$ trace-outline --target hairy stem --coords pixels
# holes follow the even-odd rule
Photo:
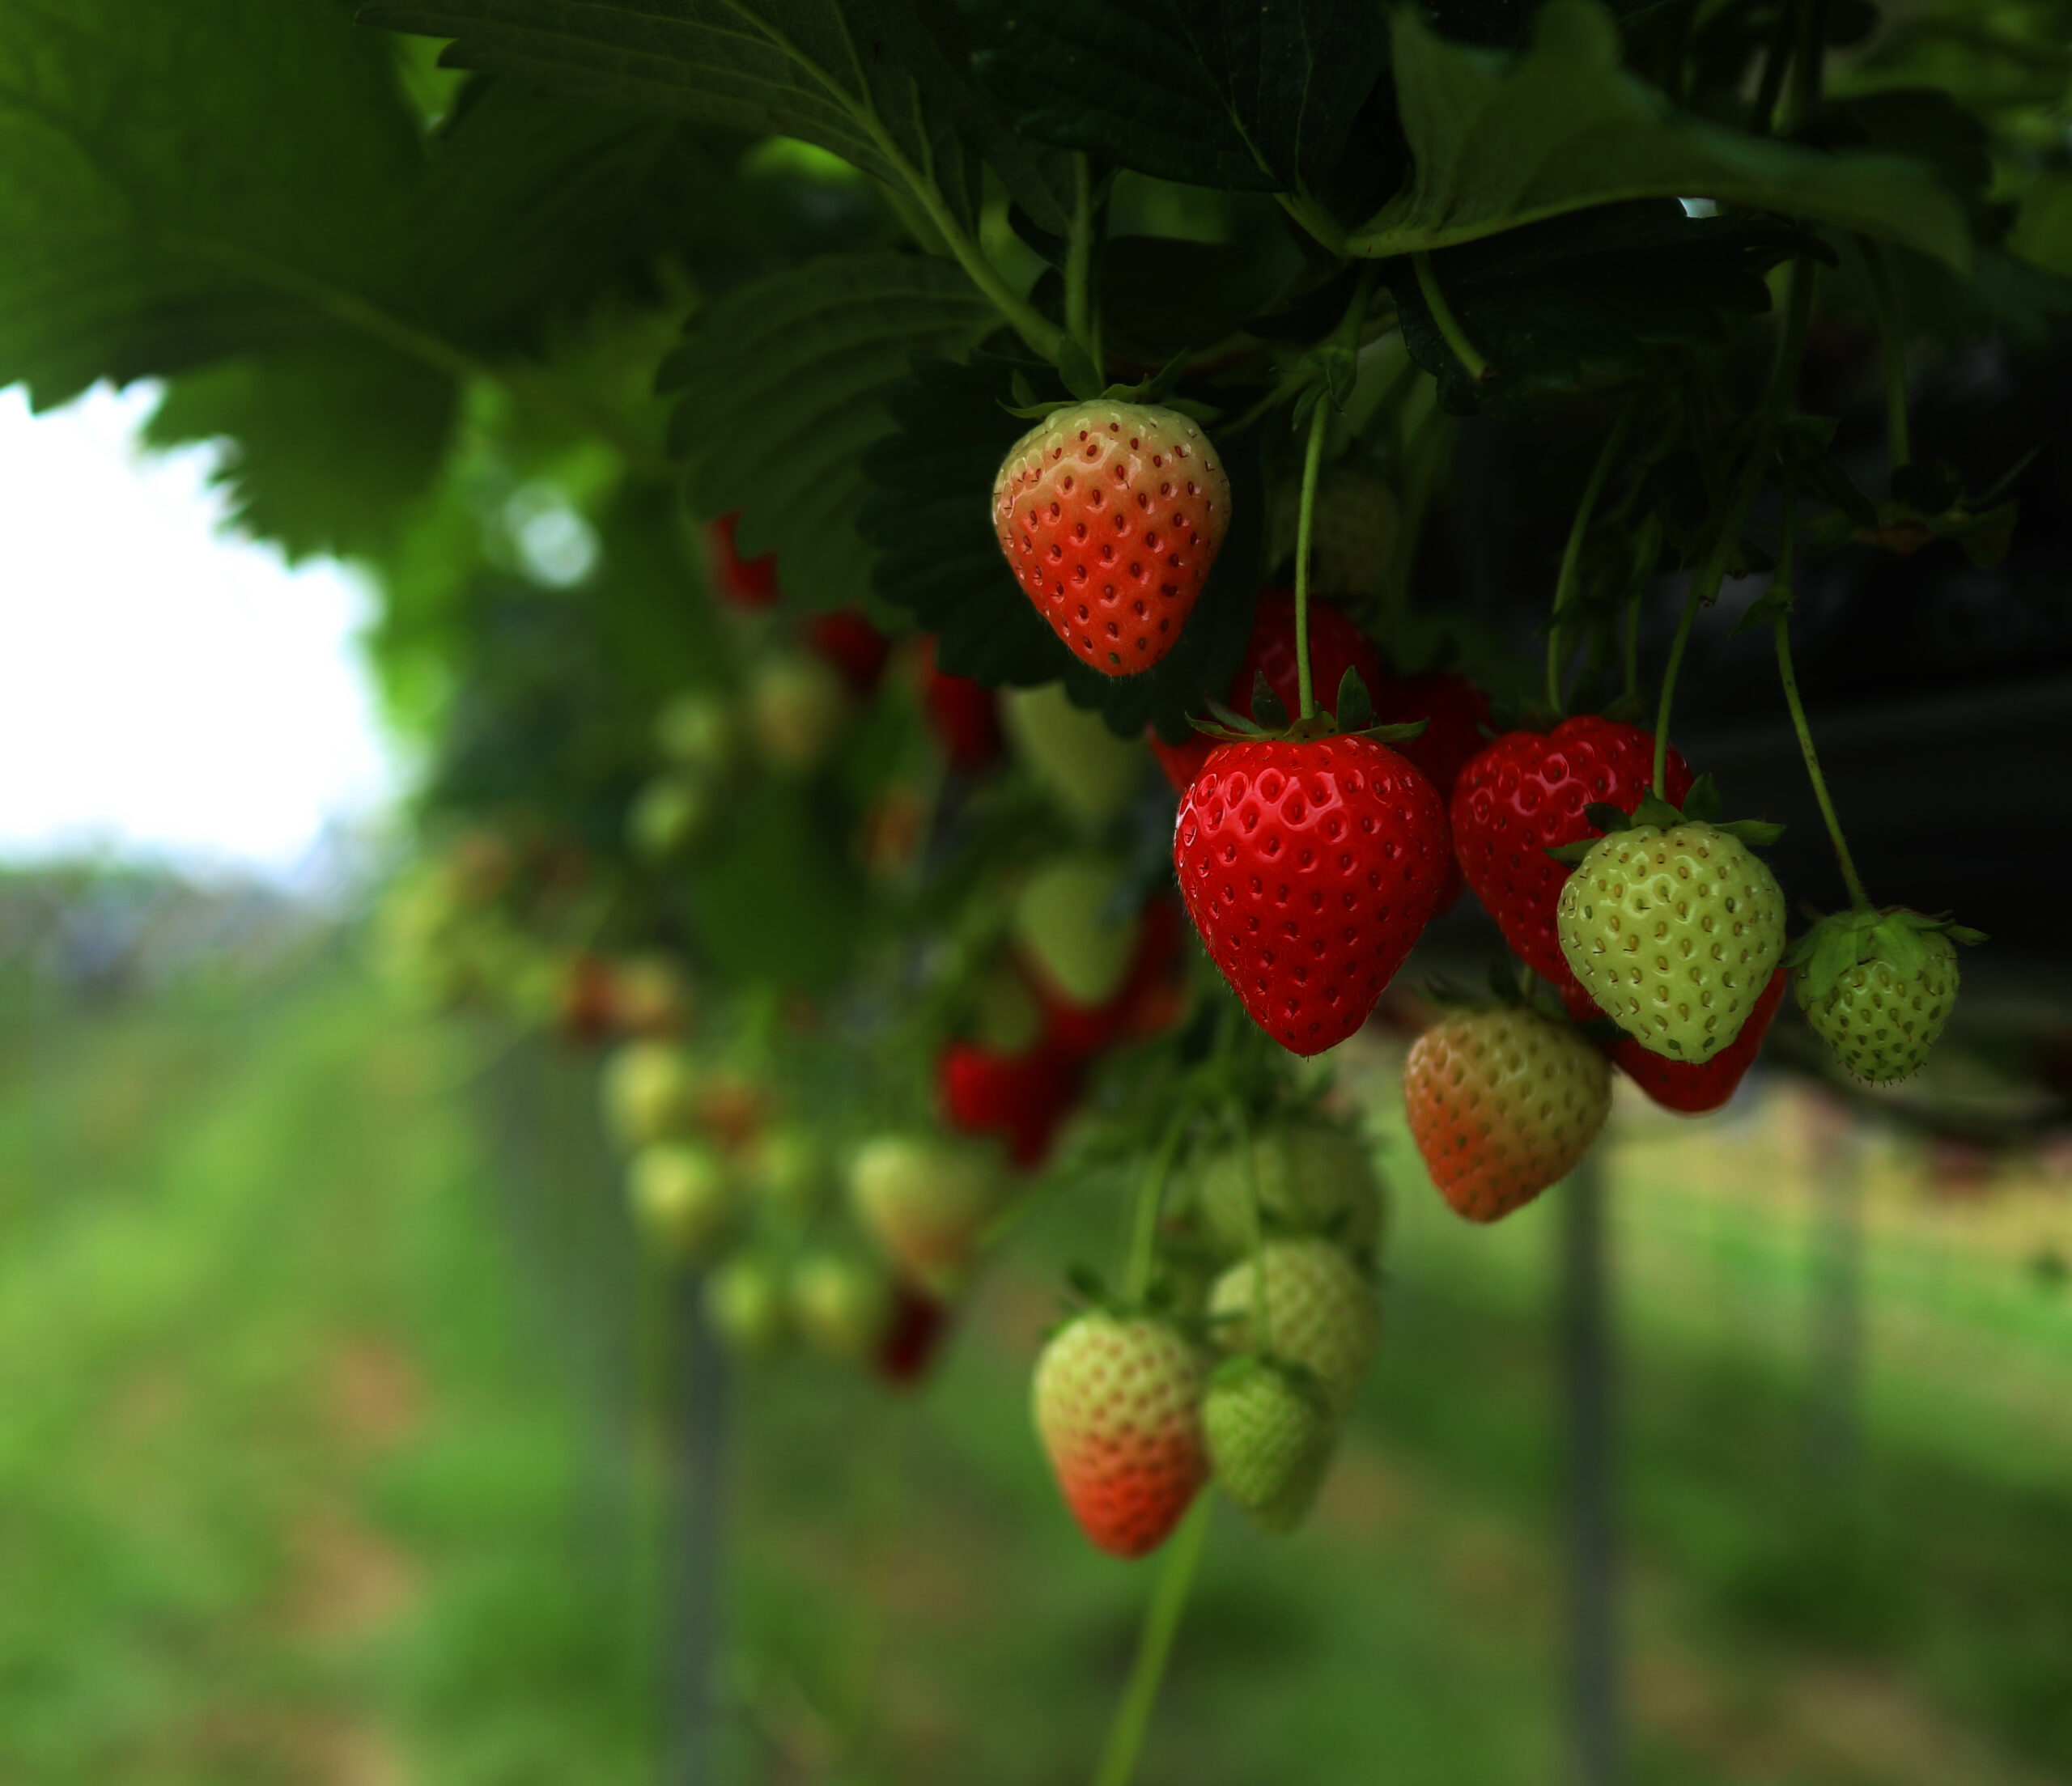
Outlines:
[[[1678,677],[1697,612],[1716,599],[1733,546],[1738,540],[1768,460],[1776,428],[1795,397],[1812,298],[1815,276],[1810,260],[1802,254],[1791,265],[1785,324],[1748,454],[1736,488],[1733,490],[1713,542],[1692,580],[1665,668],[1656,719],[1652,786],[1658,798],[1664,798],[1670,721]]]
[[[1129,1786],[1208,1529],[1213,1503],[1206,1493],[1199,1498],[1168,1543],[1161,1572],[1148,1607],[1131,1676],[1113,1721],[1094,1779],[1094,1786]]]
[[[1295,621],[1298,677],[1299,719],[1306,721],[1314,718],[1316,711],[1309,647],[1308,609],[1310,565],[1315,495],[1329,417],[1329,406],[1321,392],[1312,411],[1310,434],[1306,452],[1299,508],[1295,582]]]
[[[1488,363],[1473,346],[1454,316],[1438,283],[1429,251],[1415,251],[1411,257],[1420,290],[1442,339],[1472,379],[1479,382],[1491,375]]]
[[[1584,541],[1610,469],[1624,445],[1638,406],[1637,400],[1628,402],[1606,439],[1587,480],[1572,523],[1558,574],[1549,624],[1545,672],[1547,701],[1558,715],[1562,708],[1560,651],[1564,613],[1573,598]]]

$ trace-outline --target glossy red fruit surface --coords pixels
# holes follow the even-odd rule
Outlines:
[[[1681,1114],[1697,1115],[1718,1110],[1728,1103],[1761,1049],[1783,998],[1788,978],[1786,969],[1777,968],[1732,1042],[1705,1063],[1671,1060],[1652,1051],[1632,1037],[1623,1036],[1607,1050],[1610,1058],[1655,1104]]]
[[[1278,739],[1227,744],[1218,749],[1180,800],[1174,859],[1183,900],[1210,956],[1255,1021],[1292,1053],[1311,1056],[1344,1040],[1361,1027],[1428,923],[1445,884],[1448,850],[1444,804],[1424,775],[1391,748],[1352,736],[1300,742]]]
[[[1263,592],[1257,605],[1250,639],[1227,696],[1226,704],[1240,714],[1251,718],[1255,681],[1261,673],[1292,717],[1297,711],[1299,687],[1293,594],[1276,588]],[[1346,614],[1328,603],[1313,600],[1310,607],[1310,641],[1314,692],[1319,707],[1336,717],[1336,692],[1347,668],[1357,669],[1372,694],[1385,677],[1377,647]],[[1199,733],[1178,745],[1168,745],[1152,729],[1146,733],[1155,756],[1176,792],[1184,792],[1219,741]]]
[[[1467,885],[1487,909],[1513,952],[1560,992],[1572,1014],[1585,1018],[1599,1013],[1568,966],[1556,933],[1556,916],[1561,889],[1572,870],[1546,855],[1548,849],[1601,834],[1585,816],[1589,804],[1609,803],[1630,813],[1651,785],[1654,737],[1639,728],[1594,715],[1564,719],[1549,733],[1513,731],[1486,746],[1461,770],[1449,805],[1454,852]],[[1671,803],[1681,804],[1693,778],[1682,757],[1672,749],[1667,757],[1665,792]]]
[[[966,1040],[946,1046],[938,1061],[938,1092],[948,1126],[966,1134],[996,1136],[1005,1143],[1010,1157],[1017,1166],[1032,1169],[1047,1157],[1058,1126],[1076,1103],[1081,1087],[1081,1059],[1046,1039],[1018,1054],[1009,1054]]]
[[[709,524],[706,530],[707,562],[712,592],[722,603],[738,608],[752,609],[770,606],[779,600],[775,554],[771,553],[753,559],[742,558],[735,544],[741,511],[736,511]]]
[[[931,731],[953,766],[970,771],[983,770],[1000,759],[1004,746],[998,698],[995,691],[972,680],[945,672],[936,666],[933,639],[924,645],[920,667],[922,698]]]

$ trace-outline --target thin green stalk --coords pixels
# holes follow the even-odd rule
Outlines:
[[[1791,126],[1794,131],[1803,127],[1816,110],[1821,100],[1829,0],[1798,0],[1798,32],[1793,63]]]
[[[1751,110],[1749,129],[1752,135],[1768,136],[1774,127],[1777,104],[1782,90],[1785,74],[1791,64],[1797,28],[1798,0],[1780,5],[1776,32],[1768,45],[1758,92]]]
[[[1623,447],[1639,405],[1637,399],[1628,404],[1605,440],[1588,478],[1570,528],[1557,578],[1549,626],[1546,662],[1546,698],[1550,706],[1558,714],[1562,710],[1560,647],[1564,613],[1573,598],[1585,538],[1611,466]]]
[[[1203,1494],[1169,1541],[1158,1579],[1149,1605],[1132,1674],[1112,1724],[1094,1778],[1094,1786],[1127,1786],[1132,1780],[1209,1526],[1213,1504],[1210,1495]]]
[[[1329,418],[1329,405],[1321,392],[1312,411],[1310,435],[1306,447],[1299,508],[1295,585],[1295,620],[1298,677],[1299,719],[1307,722],[1316,712],[1309,646],[1308,600],[1310,554],[1315,494]]]
[[[1694,575],[1665,668],[1656,719],[1652,785],[1657,797],[1664,799],[1670,720],[1678,677],[1697,612],[1716,599],[1729,556],[1739,537],[1768,460],[1774,432],[1786,406],[1794,401],[1811,306],[1814,277],[1810,261],[1802,254],[1792,261],[1785,325],[1746,463],[1706,557]]]
[[[1773,634],[1780,677],[1808,776],[1854,908],[1859,913],[1873,910],[1856,868],[1822,770],[1798,685],[1790,647],[1788,603],[1775,617]],[[1796,527],[1796,493],[1788,487],[1785,494],[1777,577],[1789,590]]]
[[[1140,1184],[1134,1211],[1123,1294],[1125,1301],[1132,1307],[1140,1305],[1149,1290],[1163,1192],[1193,1106],[1184,1101],[1172,1116]]]
[[[1089,159],[1083,152],[1073,154],[1074,201],[1065,270],[1066,326],[1072,338],[1084,349],[1099,367],[1091,321],[1091,274],[1093,235],[1091,171]]]
[[[1429,252],[1420,249],[1412,254],[1412,267],[1423,297],[1443,340],[1472,379],[1479,382],[1490,375],[1490,366],[1471,342],[1454,316],[1440,286],[1432,265]]]
[[[1888,477],[1911,462],[1905,342],[1900,304],[1888,264],[1876,241],[1861,235],[1855,240],[1866,265],[1883,354],[1888,435]]]

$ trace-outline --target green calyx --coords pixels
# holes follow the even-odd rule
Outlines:
[[[1631,814],[1609,803],[1592,803],[1585,807],[1585,816],[1597,830],[1607,835],[1642,827],[1665,829],[1684,824],[1701,824],[1751,847],[1774,844],[1785,834],[1783,825],[1760,820],[1721,821],[1717,817],[1722,800],[1714,778],[1707,774],[1694,780],[1682,808],[1652,792],[1644,794]],[[1571,868],[1579,864],[1601,839],[1594,836],[1548,849],[1546,854]]]
[[[1039,400],[1026,374],[1018,369],[1013,375],[1010,388],[1015,401],[1001,406],[1015,418],[1034,421],[1091,402],[1111,401],[1167,409],[1204,426],[1220,418],[1223,411],[1216,405],[1172,396],[1190,357],[1183,351],[1148,378],[1128,384],[1107,383],[1084,350],[1068,336],[1060,341],[1056,363],[1059,377],[1072,395],[1062,400]]]
[[[1347,667],[1335,698],[1335,715],[1321,708],[1308,719],[1290,719],[1284,705],[1273,692],[1263,672],[1256,676],[1251,697],[1252,715],[1247,718],[1211,697],[1206,702],[1212,716],[1208,720],[1190,718],[1190,723],[1200,733],[1225,741],[1276,740],[1305,741],[1332,736],[1361,736],[1384,744],[1395,744],[1420,736],[1429,723],[1424,719],[1393,724],[1374,724],[1371,695],[1356,668]]]
[[[1886,962],[1899,976],[1909,980],[1918,978],[1930,964],[1930,951],[1922,940],[1923,935],[1939,934],[1968,947],[1987,941],[1985,933],[1955,923],[1946,914],[1931,916],[1901,906],[1879,911],[1845,910],[1820,918],[1788,951],[1783,964],[1793,973],[1795,990],[1802,1003],[1809,1005],[1828,998],[1841,976],[1853,968],[1875,961]]]

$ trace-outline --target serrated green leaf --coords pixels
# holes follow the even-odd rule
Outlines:
[[[857,515],[867,494],[862,456],[894,426],[884,402],[919,354],[966,352],[996,325],[997,317],[952,264],[924,257],[879,252],[813,259],[737,289],[695,316],[657,378],[660,387],[681,393],[670,431],[694,507],[707,518],[743,509],[739,541],[744,554],[779,551],[784,588],[817,607],[852,605],[867,595],[870,566],[857,539]],[[1012,417],[998,416],[1010,443],[1023,430]]]
[[[1537,12],[1530,49],[1512,59],[1444,41],[1408,6],[1395,13],[1393,57],[1399,109],[1415,167],[1403,190],[1351,236],[1352,252],[1377,258],[1452,247],[1556,215],[1633,198],[1692,196],[1819,220],[1908,245],[1968,269],[1973,248],[1963,209],[1932,169],[1895,155],[1825,155],[1672,113],[1661,96],[1621,70],[1619,31],[1610,13],[1591,0],[1550,0]]]
[[[898,189],[928,180],[964,227],[974,227],[983,196],[981,156],[991,159],[1020,202],[1047,227],[1062,230],[1068,216],[1069,172],[1063,160],[1018,141],[943,48],[956,23],[946,7],[923,0],[678,0],[665,10],[635,0],[376,0],[359,13],[363,23],[455,40],[441,59],[449,66],[497,70],[537,87],[618,108],[673,114],[758,135],[789,134],[823,147]]]
[[[1068,335],[1060,337],[1056,358],[1059,373],[1067,389],[1077,399],[1089,401],[1102,395],[1106,387],[1106,381],[1084,348]]]
[[[1588,371],[1630,373],[1641,369],[1646,349],[1668,345],[1715,346],[1727,339],[1730,316],[1763,313],[1771,303],[1763,273],[1793,252],[1827,252],[1814,236],[1777,219],[1747,215],[1693,218],[1675,200],[1642,200],[1586,210],[1521,227],[1434,256],[1432,274],[1463,333],[1488,363],[1488,376],[1473,379],[1441,337],[1420,282],[1406,264],[1390,278],[1412,356],[1440,380],[1442,402],[1454,414],[1516,411],[1532,392],[1574,389]]]

